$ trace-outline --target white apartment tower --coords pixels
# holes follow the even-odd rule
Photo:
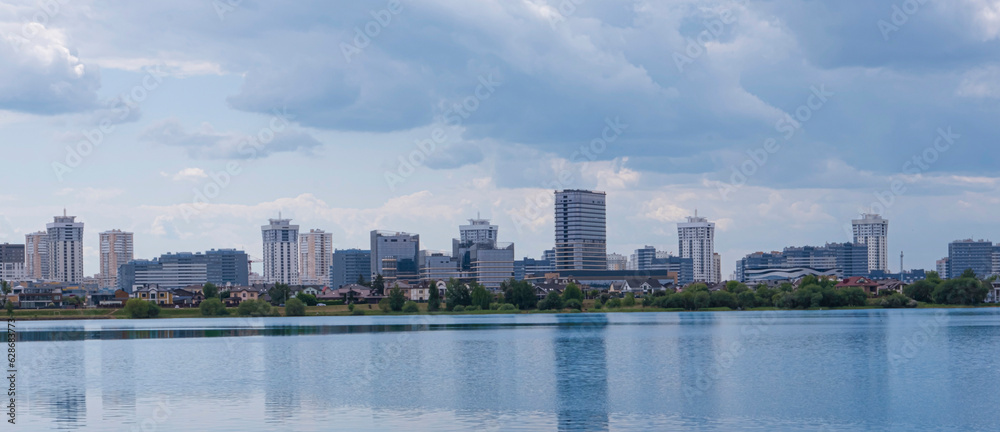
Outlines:
[[[480,219],[477,214],[477,219],[469,219],[469,225],[460,225],[460,241],[464,244],[485,244],[496,245],[497,241],[498,229],[498,225],[491,225],[489,219]]]
[[[329,270],[332,264],[333,250],[333,244],[332,233],[327,233],[322,230],[312,229],[307,233],[299,234],[299,277],[302,284],[309,285],[325,284],[329,282]]]
[[[133,241],[133,233],[116,230],[112,230],[99,233],[100,253],[100,272],[98,275],[99,288],[112,288],[117,287],[117,280],[118,270],[120,266],[129,262],[134,258],[133,253],[134,244]]]
[[[269,219],[269,225],[262,226],[264,278],[266,283],[281,283],[291,285],[300,285],[299,270],[299,240],[298,236],[299,226],[290,224],[291,219],[281,219],[279,214],[279,219]]]
[[[861,243],[866,245],[868,250],[868,271],[879,270],[888,271],[888,258],[887,237],[889,221],[876,214],[863,214],[861,219],[852,220],[853,234],[855,243]]]
[[[75,221],[75,216],[67,216],[64,210],[64,216],[54,216],[54,222],[47,224],[47,241],[49,269],[49,279],[59,282],[78,283],[83,282],[84,273],[83,266],[83,237],[84,223]]]
[[[679,253],[681,258],[692,258],[694,270],[693,274],[694,280],[712,283],[720,282],[715,268],[714,245],[715,223],[709,221],[703,217],[698,217],[696,212],[695,216],[687,218],[687,223],[678,223]]]
[[[26,234],[25,239],[25,276],[30,279],[43,280],[49,278],[48,236],[47,232],[43,231],[39,231],[34,233]]]

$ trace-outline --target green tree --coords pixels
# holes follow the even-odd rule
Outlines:
[[[216,285],[212,283],[205,283],[203,286],[203,294],[206,300],[212,298],[217,298],[219,295],[219,291]]]
[[[286,302],[285,309],[285,316],[305,316],[305,305],[302,301],[297,298],[291,298]]]
[[[290,287],[286,284],[280,283],[276,283],[273,287],[268,290],[268,294],[271,299],[271,303],[275,305],[285,304],[290,297],[291,293]]]
[[[550,291],[547,295],[542,301],[538,303],[538,308],[541,310],[560,310],[563,308],[563,304],[561,296],[555,291]]]
[[[385,283],[383,276],[381,274],[377,274],[377,275],[371,283],[371,288],[375,295],[379,295],[380,296],[384,295]]]
[[[845,306],[852,306],[856,307],[865,305],[867,300],[867,295],[864,290],[858,287],[848,287],[840,290],[840,292],[844,297],[846,302]]]
[[[10,301],[6,301],[4,307],[9,315],[13,315],[14,308],[14,304]]]
[[[2,301],[9,314],[12,314],[13,306],[9,300],[7,296],[10,294],[12,290],[9,283],[5,280],[0,280],[0,290],[3,294]]]
[[[726,283],[726,291],[735,295],[737,295],[741,293],[749,290],[749,288],[744,284],[738,281],[730,281]]]
[[[582,310],[582,302],[579,300],[575,299],[571,299],[564,302],[565,307],[569,309]]]
[[[230,314],[220,299],[216,297],[211,298],[208,298],[200,303],[199,307],[200,311],[203,316],[224,316]]]
[[[388,298],[386,297],[387,298],[382,298],[378,303],[379,308],[382,312],[386,313],[391,312],[391,308],[390,303]]]
[[[419,312],[419,308],[416,302],[412,301],[406,301],[402,308],[403,313],[417,313]]]
[[[360,274],[359,275],[356,284],[362,286],[370,287],[371,283],[365,280],[364,276]]]
[[[701,291],[705,292],[709,291],[707,285],[703,283],[694,283],[685,287],[684,290],[686,292],[690,292],[692,293]]]
[[[583,293],[579,287],[579,286],[574,283],[570,282],[566,287],[562,295],[562,298],[564,302],[571,300],[583,301]]]
[[[932,294],[937,287],[937,284],[928,279],[918,281],[903,288],[903,294],[912,299],[922,302],[933,302]]]
[[[628,293],[622,301],[622,306],[625,307],[634,307],[636,303],[634,294],[632,293]]]
[[[984,301],[989,289],[981,281],[974,277],[967,277],[963,272],[963,277],[956,279],[951,279],[943,281],[932,293],[932,297],[935,303],[943,304],[964,305],[974,305],[982,303]]]
[[[708,291],[699,290],[699,291],[694,292],[693,297],[694,305],[694,309],[700,309],[707,308],[711,306],[711,297]]]
[[[588,295],[590,299],[597,299],[600,297],[601,293],[599,290],[594,289],[589,292]]]
[[[127,301],[123,309],[126,315],[130,318],[136,319],[153,318],[157,317],[160,311],[160,307],[152,302],[136,298],[134,298]]]
[[[402,290],[398,285],[399,284],[394,284],[393,288],[391,288],[388,296],[389,304],[391,310],[396,312],[401,311],[407,300]]]
[[[930,271],[926,272],[926,280],[930,281],[936,285],[942,282],[941,276],[940,276],[938,272],[934,271]]]
[[[521,310],[527,310],[535,308],[538,302],[534,287],[529,282],[523,281],[516,281],[510,278],[501,285],[504,295],[505,302],[514,305]]]
[[[446,293],[447,310],[453,310],[455,306],[468,306],[472,304],[471,294],[468,286],[465,284],[453,278],[446,283]]]
[[[240,303],[237,309],[237,313],[241,316],[250,316],[257,317],[270,316],[274,314],[271,305],[267,302],[263,300],[247,300]]]
[[[736,295],[728,291],[715,291],[710,294],[710,299],[711,307],[727,307],[735,310],[739,305]]]
[[[315,306],[318,304],[318,300],[314,295],[303,292],[299,292],[296,296],[297,300],[298,299],[308,306]]]
[[[492,295],[481,285],[477,283],[471,291],[471,305],[480,307],[483,310],[490,310],[490,304],[493,299]]]
[[[429,288],[428,311],[432,312],[439,310],[440,306],[440,295],[439,290],[436,283],[432,282]]]
[[[978,279],[978,278],[974,271],[970,268],[969,269],[965,269],[962,274],[959,278],[962,279]]]
[[[745,310],[755,308],[757,304],[757,298],[756,294],[752,291],[747,290],[747,291],[742,292],[737,295],[737,300],[740,308]]]

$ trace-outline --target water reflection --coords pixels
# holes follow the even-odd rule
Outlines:
[[[134,344],[124,343],[106,343],[100,345],[101,356],[100,375],[101,386],[102,416],[105,420],[118,419],[123,422],[134,419],[136,404],[136,392],[135,385],[136,379],[135,348]]]
[[[284,339],[281,344],[265,351],[264,389],[265,393],[265,420],[269,423],[283,423],[295,417],[299,408],[299,386],[296,382],[301,380],[303,376],[299,367],[299,344]]]
[[[554,343],[558,422],[558,431],[609,431],[608,380],[608,369],[605,337],[607,322],[606,315],[601,314],[557,315],[560,325],[557,329]]]

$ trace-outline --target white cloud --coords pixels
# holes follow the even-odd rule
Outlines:
[[[165,172],[161,172],[162,176],[170,178],[174,181],[190,181],[202,179],[208,177],[207,173],[202,168],[185,168],[172,175]]]

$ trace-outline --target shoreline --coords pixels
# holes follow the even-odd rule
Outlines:
[[[1000,303],[993,303],[977,305],[945,305],[924,303],[915,308],[886,308],[879,306],[862,306],[827,308],[785,309],[773,307],[762,307],[745,310],[724,308],[709,308],[694,310],[633,307],[634,308],[603,309],[597,310],[589,309],[580,311],[567,309],[557,310],[502,311],[492,310],[454,312],[442,311],[430,312],[422,311],[414,313],[392,312],[384,312],[378,309],[360,309],[366,312],[362,315],[354,315],[351,311],[343,310],[315,309],[328,307],[307,307],[306,314],[300,317],[395,316],[428,315],[448,315],[452,316],[471,315],[505,315],[538,314],[597,313],[674,313],[697,312],[748,312],[771,311],[819,311],[842,310],[875,310],[879,309],[892,310],[921,309],[967,309],[1000,308]],[[56,321],[133,319],[123,316],[122,309],[84,309],[74,310],[41,309],[28,311],[15,311],[12,318],[18,321]],[[201,316],[199,308],[184,308],[182,309],[163,309],[161,316],[154,318],[143,318],[150,320],[180,319],[187,318],[249,318],[234,313],[236,308],[229,308],[231,315],[219,316]],[[282,315],[258,318],[286,317]],[[283,308],[275,308],[283,312]],[[71,313],[63,316],[64,312]],[[72,314],[79,311],[78,315]]]

